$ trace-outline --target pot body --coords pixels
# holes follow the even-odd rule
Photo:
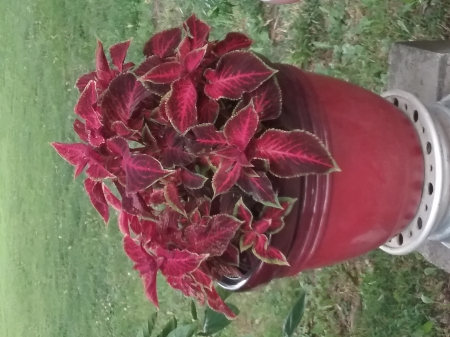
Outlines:
[[[296,274],[303,270],[328,266],[364,254],[378,247],[402,230],[413,218],[417,210],[421,196],[424,177],[424,160],[418,136],[411,123],[402,112],[389,102],[371,92],[346,82],[321,75],[304,72],[294,66],[275,64],[274,68],[278,70],[277,77],[283,96],[283,114],[274,126],[289,129],[302,129],[315,133],[329,149],[341,171],[321,176],[310,176],[291,179],[277,179],[275,185],[279,187],[279,195],[299,198],[286,222],[285,228],[271,238],[271,244],[281,250],[288,258],[289,267],[256,263],[254,268],[234,290],[247,290],[266,283],[273,279]]]

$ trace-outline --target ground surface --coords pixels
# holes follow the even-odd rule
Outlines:
[[[392,41],[402,39],[449,37],[449,17],[446,1],[341,0],[331,1],[308,0],[301,5],[278,7],[263,6],[256,0],[227,1],[135,0],[1,0],[0,5],[0,117],[0,303],[0,337],[49,336],[134,336],[137,329],[154,310],[144,298],[139,280],[121,250],[120,236],[113,220],[105,227],[85,197],[80,179],[73,181],[71,168],[56,155],[49,145],[49,141],[70,141],[74,139],[71,126],[74,118],[72,112],[77,96],[72,84],[80,74],[92,68],[96,36],[106,44],[134,37],[131,59],[140,61],[139,48],[152,31],[168,27],[194,11],[211,22],[218,37],[230,29],[246,31],[255,39],[255,50],[277,59],[349,80],[379,92],[385,84],[388,48]],[[367,257],[339,266],[274,283],[253,293],[231,297],[243,313],[222,336],[279,336],[282,322],[301,286],[309,290],[309,306],[299,336],[450,336],[449,278],[428,265],[418,256],[393,258],[376,251]],[[187,320],[190,303],[160,282],[161,316],[177,315]]]

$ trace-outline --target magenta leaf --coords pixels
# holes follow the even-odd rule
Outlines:
[[[140,78],[140,80],[145,81],[149,81],[156,84],[168,84],[173,82],[179,78],[182,70],[182,65],[178,62],[167,62],[156,66]]]
[[[222,98],[233,99],[240,99],[243,93],[253,91],[273,75],[275,71],[267,66],[258,58],[250,52],[235,51],[227,54],[221,57],[215,70],[209,69],[205,71],[204,75],[209,82],[205,87],[204,91],[206,95],[215,100]]]
[[[104,195],[102,187],[102,182],[98,182],[88,178],[84,182],[84,186],[87,193],[91,202],[94,207],[98,212],[106,223],[108,222],[109,218],[109,207]]]
[[[75,166],[84,161],[90,158],[90,149],[88,145],[80,143],[74,143],[70,144],[60,143],[55,142],[51,144],[60,156],[73,166]]]
[[[253,232],[244,232],[240,238],[240,249],[242,253],[252,247],[256,240],[256,233],[252,231]]]
[[[157,293],[157,272],[152,269],[146,273],[142,275],[142,278],[146,296],[157,308],[159,307],[159,303]]]
[[[173,172],[163,169],[163,168],[158,160],[148,155],[139,154],[137,155],[123,157],[123,165],[126,175],[126,184],[127,193],[132,193],[147,189],[149,187],[162,178],[163,178],[172,173]]]
[[[76,82],[76,84],[75,84],[78,89],[80,93],[84,91],[85,89],[85,88],[90,81],[95,81],[97,80],[96,71],[92,71],[94,72],[91,72],[81,76]]]
[[[73,126],[74,130],[82,141],[87,142],[88,142],[88,135],[86,131],[86,125],[79,120],[77,118],[74,122]]]
[[[244,204],[242,198],[236,203],[233,214],[239,219],[243,221],[243,226],[242,224],[243,229],[248,230],[252,230],[251,225],[253,221],[253,216],[251,212],[245,204]]]
[[[273,189],[272,185],[269,179],[264,172],[256,172],[256,176],[243,173],[238,179],[237,184],[244,192],[250,195],[257,201],[269,206],[276,207],[281,207],[278,202],[276,194]]]
[[[77,103],[74,109],[75,113],[82,118],[87,121],[88,125],[93,128],[98,128],[102,126],[99,116],[94,109],[94,105],[97,101],[97,97],[96,84],[93,80],[87,84],[84,90],[81,94]]]
[[[159,56],[161,59],[167,57],[173,56],[175,52],[176,47],[180,44],[182,36],[182,32],[180,28],[175,28],[166,30],[156,34],[145,44],[143,53],[148,57],[155,55]]]
[[[187,73],[190,73],[194,71],[199,66],[203,59],[205,55],[206,51],[206,47],[204,47],[192,51],[187,54],[184,59],[184,68]]]
[[[186,240],[191,244],[189,250],[195,253],[202,254],[208,254],[211,256],[221,256],[225,251],[241,225],[241,221],[229,215],[219,214],[211,218],[206,225],[192,225],[186,228],[185,233]]]
[[[169,251],[161,249],[157,252],[159,257],[163,257],[164,260],[161,266],[161,271],[165,276],[180,277],[184,275],[195,271],[200,265],[208,256],[208,254],[197,254],[190,252],[186,250],[180,250],[176,249]]]
[[[182,79],[172,83],[172,92],[167,102],[167,113],[170,121],[173,126],[179,133],[184,135],[190,128],[197,124],[197,111],[196,107],[197,97],[197,91],[191,80],[187,79]]]
[[[222,132],[217,131],[213,124],[203,124],[195,126],[191,129],[196,137],[196,141],[202,145],[213,146],[226,145],[227,142]]]
[[[208,178],[202,175],[194,173],[189,170],[185,168],[182,168],[180,174],[181,181],[187,188],[192,189],[199,189],[203,187]]]
[[[164,143],[161,149],[162,154],[161,159],[161,163],[164,167],[169,168],[176,166],[185,166],[192,162],[195,158],[191,153],[186,152],[184,148],[186,139],[177,133],[174,129],[171,128],[166,130],[163,137]]]
[[[130,235],[130,231],[129,227],[130,219],[131,215],[124,211],[120,211],[118,219],[119,229],[123,235]]]
[[[270,172],[276,176],[284,178],[290,178],[314,173],[317,174],[323,174],[332,172],[338,170],[336,165],[330,154],[321,141],[313,134],[299,130],[289,131],[274,130],[273,129],[265,132],[261,137],[256,140],[256,150],[255,157],[270,161]]]
[[[234,186],[238,180],[241,174],[241,166],[237,163],[230,162],[229,160],[222,160],[221,164],[220,164],[218,169],[215,173],[212,179],[212,184],[215,196],[226,192]]]
[[[244,94],[243,98],[242,105],[247,104],[252,100],[255,109],[261,121],[271,120],[279,117],[281,113],[282,105],[282,101],[281,90],[276,79],[276,77],[272,77],[255,90],[250,93]]]
[[[129,147],[127,142],[124,138],[120,137],[115,137],[107,140],[106,144],[109,151],[110,151],[116,155],[123,156],[127,153],[129,152]]]
[[[111,191],[105,184],[102,184],[103,193],[106,201],[108,204],[109,205],[113,207],[116,211],[121,211],[122,209],[121,202]]]
[[[253,137],[257,129],[259,121],[258,116],[254,108],[252,102],[247,106],[239,111],[228,120],[224,127],[224,134],[229,144],[234,145],[241,151],[244,151],[247,146],[249,142]]]
[[[215,46],[213,50],[216,55],[221,56],[229,52],[241,49],[247,49],[252,45],[252,41],[249,37],[244,34],[236,32],[231,32],[226,35],[224,40],[218,42]]]
[[[167,205],[175,211],[186,217],[187,217],[186,213],[180,199],[180,195],[179,195],[177,186],[173,183],[165,185],[164,190],[164,194]]]
[[[232,244],[230,244],[227,248],[222,256],[221,255],[221,260],[222,260],[228,264],[233,265],[239,267],[240,257],[240,253],[238,248]]]
[[[208,216],[210,215],[211,205],[211,200],[206,197],[204,197],[201,203],[198,207],[198,209],[202,216]]]
[[[177,50],[177,57],[180,62],[182,62],[188,54],[192,51],[190,38],[187,35],[181,42]]]
[[[137,77],[141,77],[143,76],[154,68],[162,63],[161,59],[156,55],[153,55],[153,56],[146,58],[137,68],[134,72]]]
[[[210,288],[212,289],[205,289],[207,300],[209,307],[215,311],[222,313],[229,319],[234,319],[236,318],[236,314],[231,310],[221,298],[217,292],[214,288]]]
[[[210,28],[206,23],[197,18],[194,14],[186,20],[183,26],[191,40],[191,49],[197,49],[203,47],[207,42],[209,36]]]
[[[200,305],[204,305],[205,301],[205,296],[202,285],[196,281],[192,275],[188,274],[181,277],[176,277],[170,276],[166,277],[167,281],[172,288],[180,291],[187,297],[192,297],[196,299],[200,304]]]
[[[284,226],[284,218],[289,215],[292,209],[294,204],[297,200],[292,198],[284,197],[280,197],[279,202],[282,208],[264,207],[261,217],[264,219],[271,219],[271,224],[268,230],[269,233],[274,234],[280,231]]]
[[[199,269],[197,269],[191,274],[195,281],[204,287],[211,289],[213,286],[213,282],[211,278],[209,276]]]
[[[109,82],[110,81],[112,77],[108,61],[105,54],[102,43],[98,39],[97,43],[96,56],[96,74],[99,79],[103,81]]]
[[[264,234],[267,230],[268,231],[271,226],[272,220],[270,219],[265,219],[263,218],[253,223],[252,226],[256,233],[260,234]]]
[[[107,90],[104,92],[101,104],[103,110],[108,116],[110,120],[115,121],[119,119],[125,122],[129,120],[133,112],[140,102],[149,97],[152,94],[143,86],[141,82],[137,81],[135,76],[130,73],[118,75],[110,84]]]
[[[123,66],[131,40],[128,40],[111,46],[109,50],[112,60],[113,63],[119,71],[120,72],[124,71],[123,70]]]
[[[283,265],[289,266],[286,257],[278,249],[269,246],[268,238],[264,235],[257,235],[256,241],[254,245],[252,250],[254,255],[264,262],[272,264]]]
[[[199,124],[215,123],[217,119],[220,107],[218,103],[205,95],[201,94],[198,98],[197,106],[198,120]]]

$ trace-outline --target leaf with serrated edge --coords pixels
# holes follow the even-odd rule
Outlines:
[[[250,141],[253,137],[257,129],[259,121],[258,116],[251,101],[246,107],[239,111],[228,120],[224,127],[224,134],[229,144],[234,145],[241,151],[244,151]]]
[[[205,55],[206,51],[206,45],[205,47],[194,50],[188,53],[184,59],[184,68],[187,73],[190,73],[194,71],[201,63]]]
[[[167,84],[171,83],[180,78],[182,67],[179,62],[167,62],[156,66],[140,78],[138,80],[145,81],[149,81],[156,84]]]
[[[198,254],[185,250],[174,249],[170,251],[162,249],[157,251],[158,256],[163,257],[164,260],[160,268],[162,273],[167,277],[169,276],[176,277],[181,277],[186,274],[190,273],[196,270],[205,259],[208,258],[208,254]]]
[[[250,93],[246,93],[243,97],[242,104],[246,104],[252,101],[255,109],[261,121],[272,120],[277,118],[281,115],[282,105],[282,94],[279,85],[275,76],[274,76],[268,80],[255,90]]]
[[[216,122],[219,112],[220,108],[219,104],[215,101],[206,96],[207,95],[199,94],[197,105],[198,121],[201,124],[210,123],[214,124]]]
[[[190,189],[198,189],[203,187],[208,178],[202,175],[194,173],[189,170],[185,168],[181,168],[180,177],[183,184]]]
[[[285,131],[270,129],[257,139],[255,145],[256,149],[255,154],[256,158],[264,159],[270,161],[270,172],[278,177],[289,178],[312,174],[324,174],[339,170],[330,154],[318,137],[308,132],[299,130],[289,131]]]
[[[220,56],[232,51],[249,48],[252,44],[252,40],[244,34],[236,32],[231,32],[226,35],[224,39],[220,41],[215,45],[213,50],[216,55]]]
[[[175,184],[171,183],[172,184],[167,184],[164,188],[164,195],[168,206],[172,208],[175,211],[186,217],[187,217],[186,213],[180,201],[180,197],[178,191],[178,189]]]
[[[162,63],[161,59],[156,55],[153,55],[153,56],[146,58],[137,68],[134,72],[137,77],[140,77],[144,75],[154,68]]]
[[[278,249],[269,246],[269,242],[268,238],[264,235],[257,235],[256,241],[253,246],[252,251],[254,255],[264,262],[271,264],[283,265],[290,266],[285,257]]]
[[[110,77],[110,67],[103,48],[103,44],[98,39],[97,43],[96,54],[96,71],[97,77],[101,80],[109,81]]]
[[[152,185],[160,179],[163,178],[172,173],[172,171],[165,170],[157,160],[150,156],[137,154],[139,155],[128,156],[124,157],[122,164],[126,174],[127,192],[132,193],[144,190]]]
[[[281,207],[278,202],[276,194],[273,189],[271,182],[264,172],[258,172],[258,177],[250,176],[246,174],[241,174],[236,184],[245,192],[252,196],[255,200],[269,206],[279,208]]]
[[[111,206],[117,211],[121,211],[122,209],[121,203],[120,201],[111,191],[105,184],[102,184],[103,193],[106,201]]]
[[[241,175],[242,168],[238,163],[234,163],[229,161],[222,160],[221,164],[220,164],[218,169],[215,173],[212,179],[212,184],[214,192],[214,196],[216,196],[226,192],[234,186],[238,180]]]
[[[180,44],[182,36],[182,32],[180,28],[175,28],[163,31],[152,36],[152,38],[145,44],[143,53],[148,57],[155,55],[159,56],[161,58],[172,56],[175,52],[176,47]]]
[[[182,79],[172,83],[172,91],[170,97],[167,102],[167,114],[172,125],[179,133],[184,135],[190,128],[197,124],[197,110],[196,106],[197,98],[197,91],[194,85],[190,79]]]
[[[213,124],[202,124],[196,126],[191,129],[196,137],[196,141],[202,145],[213,146],[226,145],[227,142],[222,132],[217,131]]]
[[[235,319],[238,313],[238,309],[236,313],[232,311],[228,305],[221,299],[217,292],[214,288],[211,289],[205,289],[206,294],[209,307],[215,311],[222,313],[229,319]],[[206,320],[205,323],[204,330],[206,325],[206,324]],[[236,307],[235,310],[237,309]]]
[[[109,207],[104,195],[102,187],[102,182],[95,181],[91,179],[87,178],[84,182],[84,186],[87,193],[91,202],[94,207],[98,212],[106,223],[108,222],[109,218]]]
[[[81,94],[75,106],[74,111],[75,113],[86,121],[90,127],[94,128],[98,128],[102,126],[101,122],[98,115],[95,111],[93,106],[97,101],[97,90],[95,81],[90,81],[87,85],[84,90]]]
[[[242,253],[252,247],[256,239],[256,233],[254,232],[244,232],[240,238],[240,249]]]
[[[276,71],[270,68],[266,65],[258,58],[250,52],[236,51],[224,55],[220,59],[215,70],[211,69],[207,69],[204,74],[209,83],[205,85],[204,93],[216,101],[221,98],[232,99],[240,99],[243,93],[253,91],[273,75]]]
[[[207,41],[210,31],[210,27],[206,23],[199,19],[194,14],[187,19],[183,24],[183,26],[191,40],[192,49],[202,48]]]
[[[186,228],[185,233],[186,240],[190,245],[190,251],[201,254],[208,254],[211,256],[219,256],[223,254],[241,225],[241,221],[240,221],[230,215],[221,214],[214,216],[208,221],[207,225],[192,225]]]
[[[109,50],[112,60],[113,63],[119,71],[120,72],[124,71],[123,70],[123,64],[125,60],[129,46],[130,46],[131,40],[130,40],[119,43],[118,43],[110,47]]]
[[[251,212],[248,208],[244,203],[242,198],[236,203],[235,207],[234,212],[233,214],[239,219],[243,221],[244,221],[243,226],[243,228],[247,230],[252,230],[251,225],[253,221],[253,216]]]

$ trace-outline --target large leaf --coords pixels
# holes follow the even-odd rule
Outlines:
[[[232,188],[236,183],[240,177],[242,168],[238,163],[234,163],[227,160],[222,160],[221,164],[220,164],[218,169],[215,173],[212,179],[212,185],[215,197],[216,196],[226,192]]]
[[[190,274],[187,274],[181,277],[171,277],[173,276],[166,277],[167,281],[172,288],[178,290],[182,292],[184,296],[189,297],[194,297],[202,306],[205,302],[205,296],[202,285],[196,282]]]
[[[209,82],[205,87],[204,92],[212,99],[217,100],[221,98],[234,99],[240,99],[243,93],[253,91],[273,75],[275,71],[267,66],[256,56],[249,52],[235,51],[237,52],[231,52],[221,57],[215,70],[209,69],[205,71],[204,75]]]
[[[190,273],[196,270],[199,266],[208,256],[204,254],[196,254],[192,252],[185,250],[181,251],[181,250],[176,249],[169,251],[161,249],[157,252],[159,257],[163,257],[164,260],[160,268],[162,273],[167,277],[181,277],[186,274]]]
[[[156,159],[147,155],[140,154],[136,155],[124,157],[122,164],[126,174],[126,188],[128,193],[132,193],[144,190],[152,185],[160,179],[168,175],[173,172],[164,169]]]
[[[270,165],[270,172],[276,176],[284,178],[290,178],[310,174],[323,174],[338,170],[336,165],[330,154],[321,141],[313,134],[299,130],[289,131],[274,130],[272,129],[265,132],[261,137],[256,140],[256,148],[255,157],[269,161]]]
[[[272,264],[283,265],[289,266],[286,257],[277,249],[273,247],[269,246],[269,241],[266,235],[257,235],[255,244],[254,242],[252,251],[254,255],[264,262]]]
[[[51,144],[60,156],[73,166],[77,166],[84,163],[83,167],[85,166],[90,158],[90,149],[88,145],[80,143],[74,143],[70,144],[60,143],[55,142]]]
[[[225,39],[221,40],[215,45],[213,50],[216,55],[220,56],[225,54],[231,51],[242,49],[246,49],[250,47],[252,43],[252,41],[249,37],[244,34],[236,32],[231,32],[226,35]]]
[[[182,65],[178,62],[167,62],[156,66],[147,73],[140,78],[140,80],[147,81],[157,84],[168,84],[173,82],[179,78],[182,70]]]
[[[197,142],[203,145],[212,146],[227,145],[227,142],[222,132],[217,131],[213,124],[201,124],[203,125],[198,125],[192,128],[193,133],[196,137]]]
[[[283,329],[284,337],[291,337],[294,333],[300,322],[303,316],[306,304],[306,293],[302,292],[292,308],[284,324]]]
[[[258,116],[256,112],[252,103],[246,106],[246,107],[239,111],[228,120],[224,127],[224,134],[229,144],[234,145],[241,151],[244,151],[250,141],[254,135],[257,129],[259,121]]]
[[[152,36],[152,38],[145,44],[143,53],[148,57],[155,55],[159,56],[161,58],[169,57],[174,55],[176,47],[181,43],[182,32],[180,28],[175,28],[163,31]]]
[[[247,174],[243,172],[237,181],[237,185],[245,192],[253,197],[257,201],[269,206],[276,207],[280,208],[277,198],[276,194],[273,189],[272,184],[267,175],[263,172],[254,172],[257,174]]]
[[[102,126],[99,116],[94,109],[94,105],[97,101],[97,90],[95,81],[90,81],[87,85],[82,93],[81,93],[77,103],[76,104],[74,110],[75,113],[86,121],[90,128],[98,128]]]
[[[130,46],[131,40],[128,40],[111,46],[109,50],[112,60],[113,63],[119,71],[120,72],[124,71],[123,70],[123,64],[125,60],[129,46]]]
[[[201,63],[205,55],[206,51],[206,47],[204,47],[192,51],[188,53],[184,59],[184,68],[187,73],[190,73],[194,71]]]
[[[198,328],[198,325],[194,323],[187,325],[179,326],[174,330],[171,331],[167,337],[193,337],[196,332]]]
[[[84,186],[87,193],[91,202],[94,207],[98,212],[106,223],[108,222],[109,218],[109,207],[107,202],[105,198],[102,186],[102,182],[97,181],[87,178],[84,182]]]
[[[241,221],[229,215],[220,214],[211,218],[206,225],[192,225],[186,228],[185,233],[186,240],[189,242],[190,246],[189,250],[195,253],[202,254],[208,254],[211,256],[219,256],[223,254],[232,239],[241,225]]]
[[[115,121],[120,119],[124,122],[128,121],[139,103],[151,95],[150,91],[145,88],[141,82],[137,81],[135,76],[130,73],[118,75],[110,84],[108,88],[104,93],[101,104],[103,110],[110,120]]]
[[[182,79],[172,83],[172,91],[170,97],[167,102],[167,113],[170,121],[174,127],[179,133],[184,135],[190,128],[197,124],[197,110],[196,106],[197,100],[197,91],[191,80],[187,79]]]
[[[191,49],[195,49],[203,47],[206,43],[210,32],[210,27],[204,22],[197,18],[194,14],[187,19],[183,25],[183,26],[191,40]]]

